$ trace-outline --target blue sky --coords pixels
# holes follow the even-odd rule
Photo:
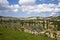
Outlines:
[[[47,0],[43,1],[45,0],[39,1],[41,0],[36,0],[36,3],[39,4],[44,4],[42,3],[48,4],[50,3],[54,4],[58,4],[59,1],[57,0],[52,0],[54,1],[50,0]]]
[[[54,4],[58,4],[58,2],[60,1],[56,0],[51,1],[53,0],[36,0],[36,4],[43,4],[43,3],[47,4],[51,3]],[[9,4],[11,5],[14,4],[12,5],[17,4],[18,4],[19,0],[8,0]]]
[[[18,1],[20,0],[6,0],[8,1],[10,5],[18,4]]]
[[[51,16],[58,16],[59,15],[60,17],[60,1],[58,0],[28,0],[30,1],[26,0],[3,0],[5,1],[1,0],[0,3],[0,16],[4,16],[17,17],[25,17],[38,16],[46,17]],[[3,3],[2,4],[2,2],[3,2]]]

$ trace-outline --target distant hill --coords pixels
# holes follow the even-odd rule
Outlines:
[[[40,16],[37,17],[33,16],[33,17],[21,18],[12,17],[0,16],[0,18],[9,19],[7,18],[15,20],[19,19],[20,20],[23,19],[23,20],[27,19],[25,20],[30,19],[49,19],[47,18],[56,19],[54,18],[60,19],[60,16],[58,16],[52,17],[54,16],[46,17],[38,17]]]
[[[60,20],[60,16],[54,16],[56,17],[51,16],[47,18],[59,18]]]
[[[15,18],[15,17],[4,17],[4,16],[0,16],[0,27],[12,28],[12,29],[20,29],[21,27],[27,27],[27,28],[30,28],[32,30],[33,29],[33,30],[38,30],[38,31],[42,29],[43,30],[43,26],[45,25],[43,21],[46,20],[47,21],[47,20],[50,20],[52,22],[56,21],[56,20],[60,22],[60,16],[53,17],[52,15],[51,17],[28,17],[28,18]],[[58,22],[55,22],[57,24]],[[41,23],[39,21],[41,21]],[[38,24],[39,22],[40,24]],[[60,23],[59,24],[60,24]],[[39,29],[39,30],[38,29]]]

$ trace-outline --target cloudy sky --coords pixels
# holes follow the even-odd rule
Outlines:
[[[42,17],[55,16],[60,16],[60,0],[0,0],[0,16],[4,16],[17,17],[25,17],[38,16]]]

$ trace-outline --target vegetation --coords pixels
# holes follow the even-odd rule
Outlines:
[[[5,28],[0,27],[0,40],[55,40],[50,38],[49,38],[43,35],[36,35],[23,32],[17,31],[18,30],[13,30]]]
[[[46,35],[34,35],[34,34],[29,34],[30,33],[20,32],[20,30],[23,30],[24,31],[24,28],[31,30],[31,31],[37,31],[38,33],[45,30],[51,29],[52,31],[60,31],[60,21],[59,20],[60,20],[60,17],[50,17],[50,18],[42,18],[42,19],[37,18],[37,19],[29,19],[29,18],[25,19],[25,18],[20,19],[20,18],[12,18],[12,17],[2,17],[2,16],[0,16],[0,40],[55,40],[47,37]],[[28,19],[29,19],[29,20]]]
[[[12,28],[12,29],[17,29],[17,26],[18,28],[25,27],[32,29],[32,30],[36,30],[39,31],[39,30],[48,29],[49,27],[50,22],[54,22],[51,25],[54,25],[55,28],[53,30],[59,30],[60,31],[60,21],[57,21],[57,20],[60,20],[60,16],[57,17],[49,17],[49,19],[48,18],[45,18],[45,19],[43,18],[42,19],[39,19],[39,17],[37,17],[37,19],[31,19],[31,20],[22,20],[18,18],[13,18],[13,17],[3,17],[3,16],[0,16],[0,27],[5,27],[5,28]],[[43,21],[43,22],[40,22],[40,21]],[[56,25],[58,26],[56,27]],[[46,22],[45,21],[46,21]],[[46,27],[45,27],[46,26]],[[39,29],[39,30],[38,29]]]

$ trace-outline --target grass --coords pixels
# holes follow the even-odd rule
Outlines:
[[[22,32],[15,30],[4,28],[0,27],[0,40],[55,40],[41,35],[36,35],[23,32]]]

